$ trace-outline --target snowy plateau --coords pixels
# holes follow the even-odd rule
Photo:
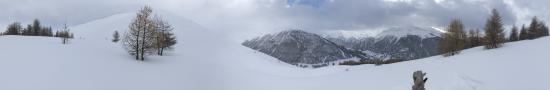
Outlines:
[[[501,48],[489,50],[484,50],[481,46],[465,50],[461,54],[450,57],[435,56],[414,60],[378,66],[372,65],[344,66],[330,66],[319,68],[300,68],[280,61],[272,57],[241,45],[242,42],[231,40],[230,36],[218,33],[181,16],[169,14],[161,14],[166,16],[166,20],[174,26],[178,42],[174,51],[169,52],[166,56],[150,56],[143,62],[135,60],[125,52],[121,45],[110,41],[110,37],[115,30],[121,32],[126,31],[127,26],[136,13],[119,14],[72,27],[71,29],[75,34],[75,39],[71,40],[70,44],[62,45],[59,38],[28,36],[14,36],[8,35],[0,36],[0,90],[410,90],[412,83],[412,71],[421,70],[427,73],[426,88],[430,90],[550,90],[550,59],[549,55],[550,37],[507,43]]]

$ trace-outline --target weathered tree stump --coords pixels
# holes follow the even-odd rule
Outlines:
[[[412,90],[425,90],[425,87],[424,86],[428,78],[424,78],[424,76],[427,74],[421,71],[415,71],[413,74],[414,85],[412,86]]]

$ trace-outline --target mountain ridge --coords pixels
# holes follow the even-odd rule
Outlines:
[[[341,59],[346,59],[355,57],[360,58],[366,58],[365,54],[358,51],[354,51],[338,45],[318,35],[300,30],[289,30],[267,35],[246,41],[241,44],[255,50],[265,53],[278,59],[282,61],[293,65],[310,64],[325,64],[319,66],[325,66],[332,62],[337,61]]]

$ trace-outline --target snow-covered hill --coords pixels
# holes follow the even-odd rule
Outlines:
[[[208,79],[208,75],[218,75],[209,73],[211,68],[207,67],[210,65],[217,66],[210,63],[218,53],[217,48],[223,48],[218,44],[213,44],[216,39],[224,36],[210,31],[202,26],[191,21],[176,15],[166,14],[162,14],[169,23],[173,24],[174,30],[178,40],[178,44],[173,52],[168,52],[167,56],[155,56],[147,57],[147,61],[141,62],[132,59],[130,55],[126,53],[121,44],[112,43],[110,40],[114,31],[118,30],[121,34],[125,31],[135,14],[133,13],[123,13],[97,20],[92,21],[85,24],[69,27],[75,34],[76,39],[71,40],[71,44],[62,45],[60,39],[48,37],[18,36],[0,36],[0,65],[0,89],[3,90],[155,90],[159,89],[164,90],[201,90],[203,86],[213,81]]]
[[[305,90],[410,90],[412,83],[412,72],[416,70],[422,70],[426,72],[429,79],[425,88],[433,90],[550,90],[550,65],[549,54],[550,38],[546,37],[535,40],[531,40],[508,43],[502,48],[490,50],[484,50],[480,47],[464,50],[462,54],[450,57],[435,56],[423,59],[380,66],[369,65],[351,66],[334,66],[315,69],[305,69],[289,65],[269,56],[240,45],[241,42],[235,42],[223,34],[211,31],[201,25],[177,15],[163,14],[170,23],[174,25],[178,43],[174,51],[164,56],[149,56],[145,62],[136,61],[123,50],[120,44],[111,43],[109,39],[114,30],[124,31],[133,15],[129,13],[116,15],[77,26],[72,27],[76,37],[71,43],[63,46],[58,38],[23,36],[0,36],[0,90]]]

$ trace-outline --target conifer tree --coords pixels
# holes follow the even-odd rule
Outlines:
[[[165,50],[172,49],[172,46],[177,43],[176,42],[174,34],[172,32],[173,29],[171,25],[163,20],[159,17],[157,16],[154,21],[155,21],[156,28],[155,33],[155,45],[154,43],[157,53],[157,55],[161,55],[162,56]]]
[[[525,27],[525,25],[522,25],[522,27],[519,34],[519,40],[524,40],[528,39],[528,31]]]
[[[7,27],[7,28],[6,32],[3,34],[8,35],[20,35],[20,32],[22,28],[21,24],[19,22],[15,22],[11,24]]]
[[[509,39],[507,39],[511,42],[518,41],[519,40],[518,31],[516,26],[512,26],[514,27],[511,29],[511,34],[510,32]]]
[[[475,29],[477,30],[475,30],[471,29],[473,30],[469,30],[468,35],[468,43],[469,41],[467,48],[470,48],[482,45],[482,38],[480,34],[480,30]]]
[[[546,26],[543,22],[541,29],[541,36],[549,36],[550,34],[548,26]]]
[[[545,24],[545,23],[540,20],[536,17],[533,17],[532,21],[529,28],[529,39],[534,39],[545,36],[548,36],[549,32],[548,33],[548,28]]]
[[[533,18],[529,26],[528,39],[535,39],[539,37],[540,31],[540,26],[538,25],[540,25],[538,20],[537,17],[533,17]]]
[[[505,36],[503,32],[503,27],[501,18],[497,10],[495,9],[493,9],[491,13],[490,17],[487,21],[486,25],[485,26],[485,38],[484,36],[485,44],[485,48],[488,49],[500,48],[505,41]]]
[[[62,41],[62,44],[68,44],[69,42],[69,40],[71,36],[70,30],[66,24],[62,27],[62,28],[60,32],[58,33],[61,35],[59,35]]]
[[[38,19],[36,19],[33,21],[32,30],[31,29],[32,34],[30,35],[35,36],[39,36],[41,32],[41,28],[42,30],[40,23]]]
[[[27,26],[24,30],[22,34],[23,35],[30,35],[28,36],[32,35],[32,25],[28,24],[30,25],[27,25]]]

